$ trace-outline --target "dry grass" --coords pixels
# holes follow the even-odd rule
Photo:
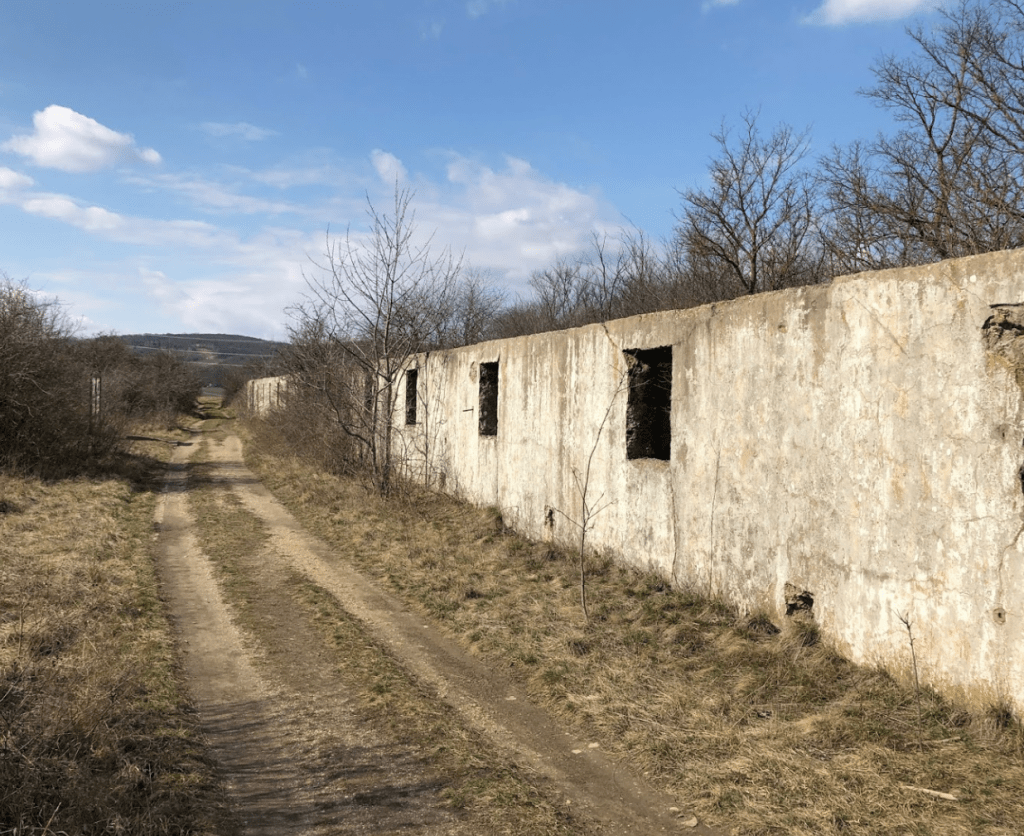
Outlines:
[[[151,546],[155,498],[152,465],[166,458],[167,444],[148,442],[137,446],[135,459],[122,462],[121,475],[49,483],[0,473],[0,834],[173,834],[230,832],[230,824],[217,800],[217,789],[194,714],[180,689],[173,645],[154,574]]]
[[[480,655],[514,673],[540,701],[600,741],[603,749],[622,753],[659,784],[674,791],[706,821],[754,834],[1024,834],[1024,731],[1002,708],[972,715],[924,688],[919,707],[914,693],[883,672],[847,663],[820,641],[812,623],[795,621],[776,626],[759,614],[742,618],[721,604],[593,556],[587,571],[592,619],[584,621],[579,605],[577,569],[573,557],[509,533],[495,510],[471,508],[446,498],[410,489],[403,498],[384,504],[362,486],[318,471],[276,446],[275,436],[254,423],[260,441],[247,447],[248,463],[314,532],[337,545],[341,552],[438,620]],[[905,787],[917,787],[954,794],[955,802]]]

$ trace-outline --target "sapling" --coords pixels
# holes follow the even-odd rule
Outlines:
[[[921,699],[918,669],[916,658],[915,643],[912,631],[912,623],[909,618],[909,612],[905,615],[895,611],[896,616],[907,629],[911,651],[915,685],[915,693],[917,713],[917,719],[919,751],[923,750]]]

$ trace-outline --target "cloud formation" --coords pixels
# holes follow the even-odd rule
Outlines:
[[[94,120],[66,107],[51,105],[33,115],[34,133],[14,136],[0,147],[28,158],[38,166],[76,173],[95,171],[116,165],[139,161],[155,165],[161,162],[160,154],[152,148],[139,149],[130,134],[116,132]]]
[[[808,23],[826,25],[841,25],[849,23],[858,23],[900,19],[922,11],[930,10],[942,4],[940,0],[827,0],[804,20]]]
[[[31,187],[34,183],[33,178],[5,167],[0,167],[0,195],[21,190]]]
[[[504,6],[509,0],[470,0],[466,4],[467,15],[471,18],[478,18],[489,12],[492,8]]]
[[[405,167],[397,157],[390,153],[379,149],[374,149],[371,153],[371,161],[381,181],[386,185],[392,186],[403,183],[407,177],[407,171]]]
[[[201,129],[208,134],[215,137],[237,137],[247,141],[258,141],[278,135],[277,131],[258,127],[246,122],[230,123],[205,122],[200,125]]]
[[[440,207],[424,206],[419,216],[426,222],[437,217],[438,236],[457,250],[465,249],[468,260],[474,265],[504,276],[510,286],[522,286],[532,271],[549,266],[557,257],[576,253],[585,248],[592,232],[612,229],[615,225],[613,210],[597,196],[549,179],[523,159],[506,156],[504,168],[497,169],[458,155],[453,155],[447,167],[447,180],[457,189],[452,198]]]
[[[171,193],[189,203],[178,218],[136,215],[137,200],[102,207],[75,195],[44,190],[30,176],[0,166],[0,204],[15,206],[28,215],[62,224],[103,241],[129,245],[120,261],[112,261],[104,268],[135,286],[130,307],[135,311],[154,306],[163,328],[280,335],[286,320],[285,309],[302,297],[305,273],[323,252],[325,229],[351,229],[354,242],[366,239],[365,195],[369,194],[376,209],[387,214],[392,208],[395,182],[412,189],[417,239],[437,252],[446,247],[511,291],[525,291],[530,272],[549,266],[556,258],[583,250],[592,232],[612,231],[618,224],[616,211],[597,195],[548,177],[521,158],[508,157],[495,166],[452,152],[427,156],[443,165],[419,170],[391,152],[377,148],[362,161],[344,166],[334,159],[307,169],[273,168],[261,171],[226,166],[205,175],[164,172],[120,178],[122,183],[139,187],[137,196]],[[124,313],[124,293],[105,303],[81,291],[80,282],[52,275],[51,279],[65,283],[77,307],[89,310],[90,327],[109,330]],[[297,189],[289,203],[273,196],[281,188]],[[245,215],[241,226],[228,215]]]
[[[196,176],[183,174],[160,173],[155,175],[133,176],[126,178],[128,182],[151,188],[170,191],[186,197],[193,206],[207,212],[231,213],[247,215],[264,214],[268,215],[290,213],[303,214],[307,208],[303,206],[278,200],[273,200],[242,193],[234,183],[230,185]]]

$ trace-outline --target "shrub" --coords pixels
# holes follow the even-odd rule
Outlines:
[[[71,330],[56,303],[41,299],[26,287],[0,274],[0,467],[32,471],[44,476],[60,475],[97,453],[107,451],[115,440],[99,426],[90,426],[90,379],[78,357]]]
[[[178,413],[191,411],[203,385],[194,370],[168,352],[138,358],[119,338],[107,336],[86,340],[76,339],[59,305],[0,273],[0,469],[30,472],[49,479],[86,471],[122,448],[128,421],[144,418],[174,419]],[[92,378],[98,377],[101,385],[100,408],[93,415]]]

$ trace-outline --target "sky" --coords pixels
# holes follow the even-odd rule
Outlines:
[[[447,248],[512,298],[528,295],[529,274],[584,249],[593,235],[614,237],[623,227],[637,227],[658,242],[671,236],[683,189],[705,186],[716,131],[756,109],[764,131],[782,122],[809,131],[812,155],[892,127],[887,113],[856,92],[872,85],[871,67],[882,55],[911,53],[906,27],[935,25],[937,0],[382,0],[361,3],[264,0],[5,0],[0,6],[0,272],[48,299],[58,299],[80,334],[220,332],[286,340],[292,306],[301,302],[330,239],[363,240],[368,205],[387,212],[397,187],[411,190],[417,234],[438,253]]]

